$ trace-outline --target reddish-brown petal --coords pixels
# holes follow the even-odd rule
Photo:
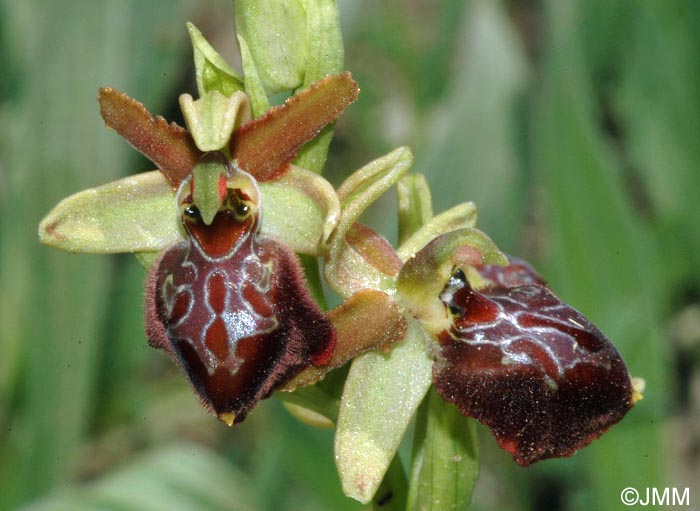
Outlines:
[[[385,293],[369,289],[363,289],[353,295],[341,305],[327,314],[336,332],[336,345],[331,357],[325,367],[309,367],[288,383],[282,390],[291,391],[298,387],[312,384],[324,378],[328,371],[341,366],[365,351],[372,350],[388,351],[392,345],[404,339],[407,331],[407,324],[402,307],[395,300]]]
[[[395,251],[388,241],[371,228],[363,224],[357,222],[353,224],[345,235],[345,241],[369,263],[382,273],[389,276],[397,276],[403,265],[402,261],[397,256]]]
[[[241,126],[235,133],[231,141],[231,150],[232,158],[237,161],[239,167],[253,175],[259,181],[273,180],[284,174],[303,144],[314,138],[323,127],[335,121],[345,108],[355,101],[359,93],[359,87],[351,77],[350,72],[339,75],[331,75],[311,85],[309,89],[289,98],[283,105],[271,109],[262,116]]]
[[[458,406],[465,415],[473,417],[490,427],[500,446],[512,454],[516,462],[523,466],[547,458],[569,456],[601,435],[622,418],[633,404],[630,377],[622,358],[605,336],[580,313],[563,302],[544,286],[536,284],[516,285],[522,282],[541,282],[541,278],[530,268],[517,260],[512,266],[482,268],[483,274],[495,284],[478,292],[472,289],[461,271],[456,270],[440,297],[453,315],[453,327],[439,336],[440,354],[434,368],[434,383],[443,397]]]
[[[174,123],[168,123],[163,117],[153,117],[142,104],[123,93],[110,88],[100,88],[98,96],[101,116],[108,127],[114,130],[125,139],[136,149],[152,161],[175,187],[190,173],[201,153],[196,147],[190,135],[185,129]]]

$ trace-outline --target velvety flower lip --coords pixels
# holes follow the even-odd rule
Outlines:
[[[310,365],[325,365],[331,357],[335,343],[335,332],[330,322],[310,296],[297,256],[282,244],[250,230],[257,222],[218,221],[230,214],[223,207],[212,225],[203,228],[214,228],[218,237],[230,238],[235,230],[240,240],[235,249],[223,257],[211,258],[207,252],[208,245],[195,247],[191,237],[166,251],[151,270],[146,287],[146,327],[150,345],[166,351],[187,376],[204,406],[229,425],[242,421],[256,404]]]
[[[433,370],[434,382],[439,393],[448,401],[456,404],[463,414],[477,419],[491,429],[500,447],[511,453],[518,464],[525,466],[542,459],[569,456],[603,434],[611,426],[621,420],[634,403],[631,379],[623,360],[608,339],[580,313],[563,302],[544,284],[544,280],[524,261],[511,258],[509,266],[482,265],[478,268],[480,275],[491,282],[478,291],[473,289],[462,270],[456,269],[440,296],[452,315],[452,326],[438,335],[439,355]]]

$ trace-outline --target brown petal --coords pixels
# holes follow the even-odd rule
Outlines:
[[[309,367],[282,389],[290,391],[298,387],[312,384],[322,379],[329,370],[342,366],[358,355],[369,350],[388,351],[392,345],[404,339],[407,329],[407,324],[402,307],[386,293],[369,289],[365,289],[354,294],[340,306],[329,312],[328,317],[336,332],[336,345],[332,356],[325,367]]]
[[[168,123],[163,117],[153,117],[142,104],[123,93],[110,88],[100,88],[98,96],[101,116],[108,127],[114,130],[125,139],[136,149],[152,161],[175,187],[190,173],[201,153],[196,147],[189,133],[183,128],[174,123]]]
[[[356,221],[347,231],[340,243],[334,241],[334,249],[326,262],[324,271],[328,284],[343,297],[348,297],[363,289],[373,289],[387,291],[391,290],[395,285],[396,278],[402,266],[393,248],[386,239],[369,227]]]
[[[461,271],[456,270],[440,297],[453,316],[453,326],[439,336],[440,354],[434,368],[434,382],[441,395],[448,401],[456,404],[464,414],[475,418],[491,429],[501,447],[511,453],[517,463],[524,466],[546,458],[569,456],[601,435],[624,416],[633,404],[630,377],[622,358],[605,336],[580,313],[563,302],[544,286],[531,284],[508,287],[508,283],[532,280],[533,270],[510,266],[486,268],[484,273],[490,280],[501,283],[478,292],[472,289]]]
[[[393,248],[385,238],[369,227],[356,221],[350,228],[345,235],[345,240],[351,249],[356,251],[362,258],[382,273],[388,276],[397,277],[403,264],[396,254]]]
[[[289,98],[283,105],[271,109],[262,116],[243,125],[233,136],[231,142],[232,159],[237,160],[239,167],[253,175],[259,182],[275,179],[284,174],[303,144],[314,138],[323,127],[335,121],[345,108],[356,100],[360,90],[348,71],[340,75],[331,75],[315,83],[308,89]]]

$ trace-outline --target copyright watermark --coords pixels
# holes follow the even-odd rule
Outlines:
[[[620,499],[623,504],[627,506],[632,506],[636,505],[643,506],[690,506],[690,493],[689,488],[677,488],[673,487],[659,488],[643,488],[639,489],[632,487],[627,487],[622,490],[620,494]]]

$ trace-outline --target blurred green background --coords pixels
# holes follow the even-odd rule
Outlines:
[[[694,0],[386,1],[339,0],[346,47],[346,64],[362,87],[361,98],[339,122],[326,175],[335,183],[362,164],[398,145],[409,144],[417,155],[414,170],[428,175],[436,212],[468,199],[478,202],[481,226],[504,250],[531,259],[564,299],[585,313],[615,342],[633,374],[646,378],[645,399],[611,432],[571,459],[546,461],[526,470],[516,466],[482,427],[482,470],[472,506],[479,510],[571,510],[620,508],[619,494],[624,487],[691,487],[691,504],[700,501],[700,158],[700,3]],[[95,98],[99,85],[118,87],[170,119],[178,121],[177,94],[195,91],[191,51],[183,22],[192,20],[233,64],[237,63],[231,3],[223,0],[0,1],[0,510],[350,510],[361,507],[341,494],[332,459],[332,434],[297,423],[275,399],[264,402],[244,424],[231,430],[205,414],[166,356],[147,347],[141,317],[143,271],[133,258],[66,254],[38,244],[37,222],[62,196],[152,167],[113,133],[103,128]],[[390,195],[373,208],[369,221],[395,240],[395,197]]]

